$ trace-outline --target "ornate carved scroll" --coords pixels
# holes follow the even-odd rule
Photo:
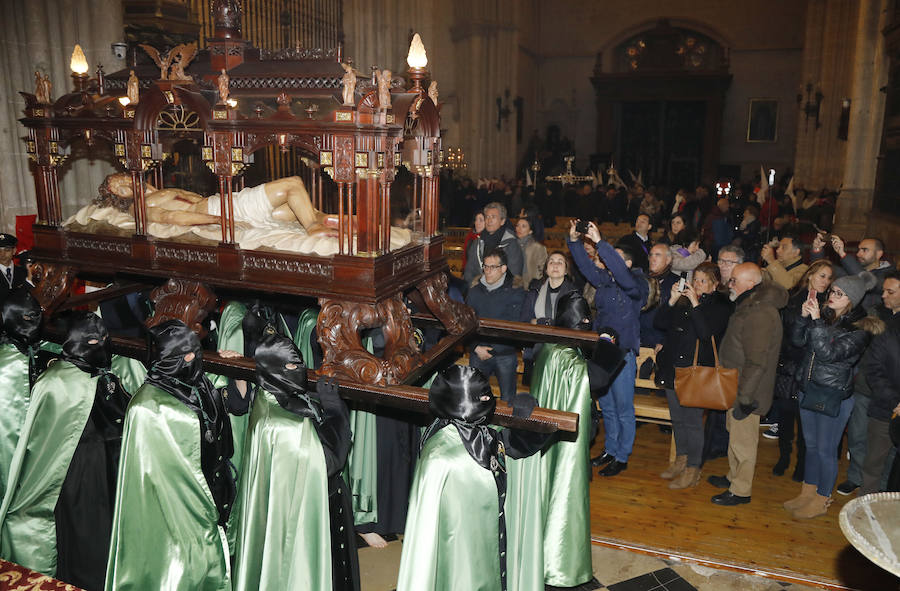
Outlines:
[[[452,300],[448,296],[448,282],[445,273],[438,273],[420,282],[416,287],[421,294],[430,312],[439,319],[450,334],[457,335],[474,330],[477,326],[477,317],[473,309],[468,306]]]
[[[415,344],[410,316],[398,293],[392,297],[376,304],[338,301],[325,298],[320,299],[321,311],[318,319],[317,330],[324,357],[321,374],[372,384],[388,385],[400,383],[405,376],[420,363],[422,358]],[[385,338],[384,358],[377,357],[365,350],[360,339],[359,329],[381,327]]]
[[[172,319],[181,320],[202,338],[206,335],[206,331],[202,324],[203,320],[213,308],[216,302],[216,297],[210,288],[201,282],[171,279],[167,283],[154,289],[149,296],[155,305],[155,314],[146,321],[147,326],[151,327]]]
[[[52,314],[56,309],[68,296],[73,281],[77,273],[76,269],[72,266],[56,264],[45,262],[35,262],[32,267],[32,275],[35,285],[32,292],[46,315]]]

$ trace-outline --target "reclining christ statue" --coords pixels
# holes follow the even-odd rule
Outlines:
[[[300,177],[292,176],[269,182],[233,193],[232,198],[235,222],[251,227],[265,226],[273,220],[284,222],[299,222],[310,235],[324,234],[336,236],[337,216],[329,216],[313,207],[306,189]],[[217,194],[207,197],[184,189],[174,188],[157,189],[147,182],[145,192],[145,201],[148,221],[183,226],[193,226],[219,223],[221,212],[221,197]],[[133,215],[133,194],[131,177],[123,172],[108,176],[99,188],[99,196],[95,203],[100,206],[111,207]]]

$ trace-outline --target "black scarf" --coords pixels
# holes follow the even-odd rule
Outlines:
[[[443,428],[451,424],[457,429],[466,450],[479,466],[492,472],[498,492],[500,568],[502,589],[506,591],[506,527],[504,507],[507,487],[505,451],[496,431],[487,426],[496,406],[496,401],[487,379],[478,369],[466,366],[452,365],[435,377],[429,392],[429,408],[435,419],[423,434],[420,452],[429,438]]]
[[[233,454],[233,442],[230,422],[221,396],[203,372],[201,343],[197,335],[179,320],[170,320],[149,329],[151,340],[151,366],[145,381],[170,394],[191,409],[198,417],[201,436],[201,468],[209,486],[219,514],[219,525],[225,527],[236,491],[233,470],[230,460]],[[190,361],[186,361],[185,356],[192,352],[195,357]]]
[[[35,358],[37,353],[41,330],[42,311],[39,304],[27,287],[11,291],[0,307],[0,319],[2,319],[2,328],[0,328],[0,343],[11,343],[19,352],[28,357],[29,363],[29,391],[37,378],[38,367]]]
[[[110,371],[112,358],[107,329],[100,318],[92,313],[76,313],[70,320],[66,339],[62,347],[62,359],[69,362],[93,377],[98,376],[91,416],[96,428],[100,431],[106,440],[113,440],[121,438],[125,413],[130,397],[122,386],[118,377]]]

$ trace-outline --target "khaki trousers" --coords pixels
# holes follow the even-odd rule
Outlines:
[[[752,414],[742,420],[736,420],[733,415],[735,409],[729,409],[726,415],[726,427],[729,432],[729,442],[728,451],[729,469],[728,478],[731,483],[729,489],[732,494],[739,496],[751,496],[758,447],[760,416],[756,414]]]

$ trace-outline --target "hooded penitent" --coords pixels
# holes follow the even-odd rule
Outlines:
[[[493,395],[488,381],[479,370],[471,367],[453,365],[436,377],[429,391],[429,408],[435,420],[423,435],[422,446],[433,433],[442,427],[452,424],[456,427],[469,454],[483,468],[495,471],[499,469],[497,436],[495,432],[487,427],[487,422],[496,407],[496,399]]]
[[[179,320],[169,320],[149,329],[151,339],[151,364],[146,381],[173,396],[197,413],[201,430],[201,466],[219,512],[219,525],[224,526],[235,494],[235,484],[229,462],[233,454],[232,432],[224,403],[219,393],[203,373],[202,346],[197,335]]]
[[[359,580],[349,491],[341,474],[350,445],[349,412],[330,382],[320,377],[315,391],[310,390],[302,356],[294,343],[282,335],[270,334],[262,337],[255,347],[257,391],[248,423],[244,460],[246,469],[240,480],[235,519],[239,524],[236,535],[234,589],[238,591],[256,591],[290,589],[330,589],[334,591],[359,591]],[[324,541],[330,537],[330,550]]]
[[[572,291],[560,296],[557,306],[556,315],[554,321],[554,326],[578,330],[591,330],[591,319],[590,308],[587,302],[581,294],[575,291]]]
[[[0,552],[4,557],[38,571],[54,575],[85,589],[97,589],[103,586],[109,542],[119,447],[128,395],[122,390],[118,379],[109,372],[110,360],[106,330],[99,318],[91,313],[78,312],[68,317],[66,338],[62,348],[62,360],[52,363],[35,383],[9,475],[10,486],[0,511]]]
[[[32,386],[37,377],[36,372],[37,370],[34,357],[37,352],[41,329],[42,311],[38,302],[27,288],[20,288],[10,293],[0,306],[0,317],[2,317],[2,329],[0,329],[0,342],[7,342],[12,344],[24,355],[29,356],[29,372],[30,382]]]

